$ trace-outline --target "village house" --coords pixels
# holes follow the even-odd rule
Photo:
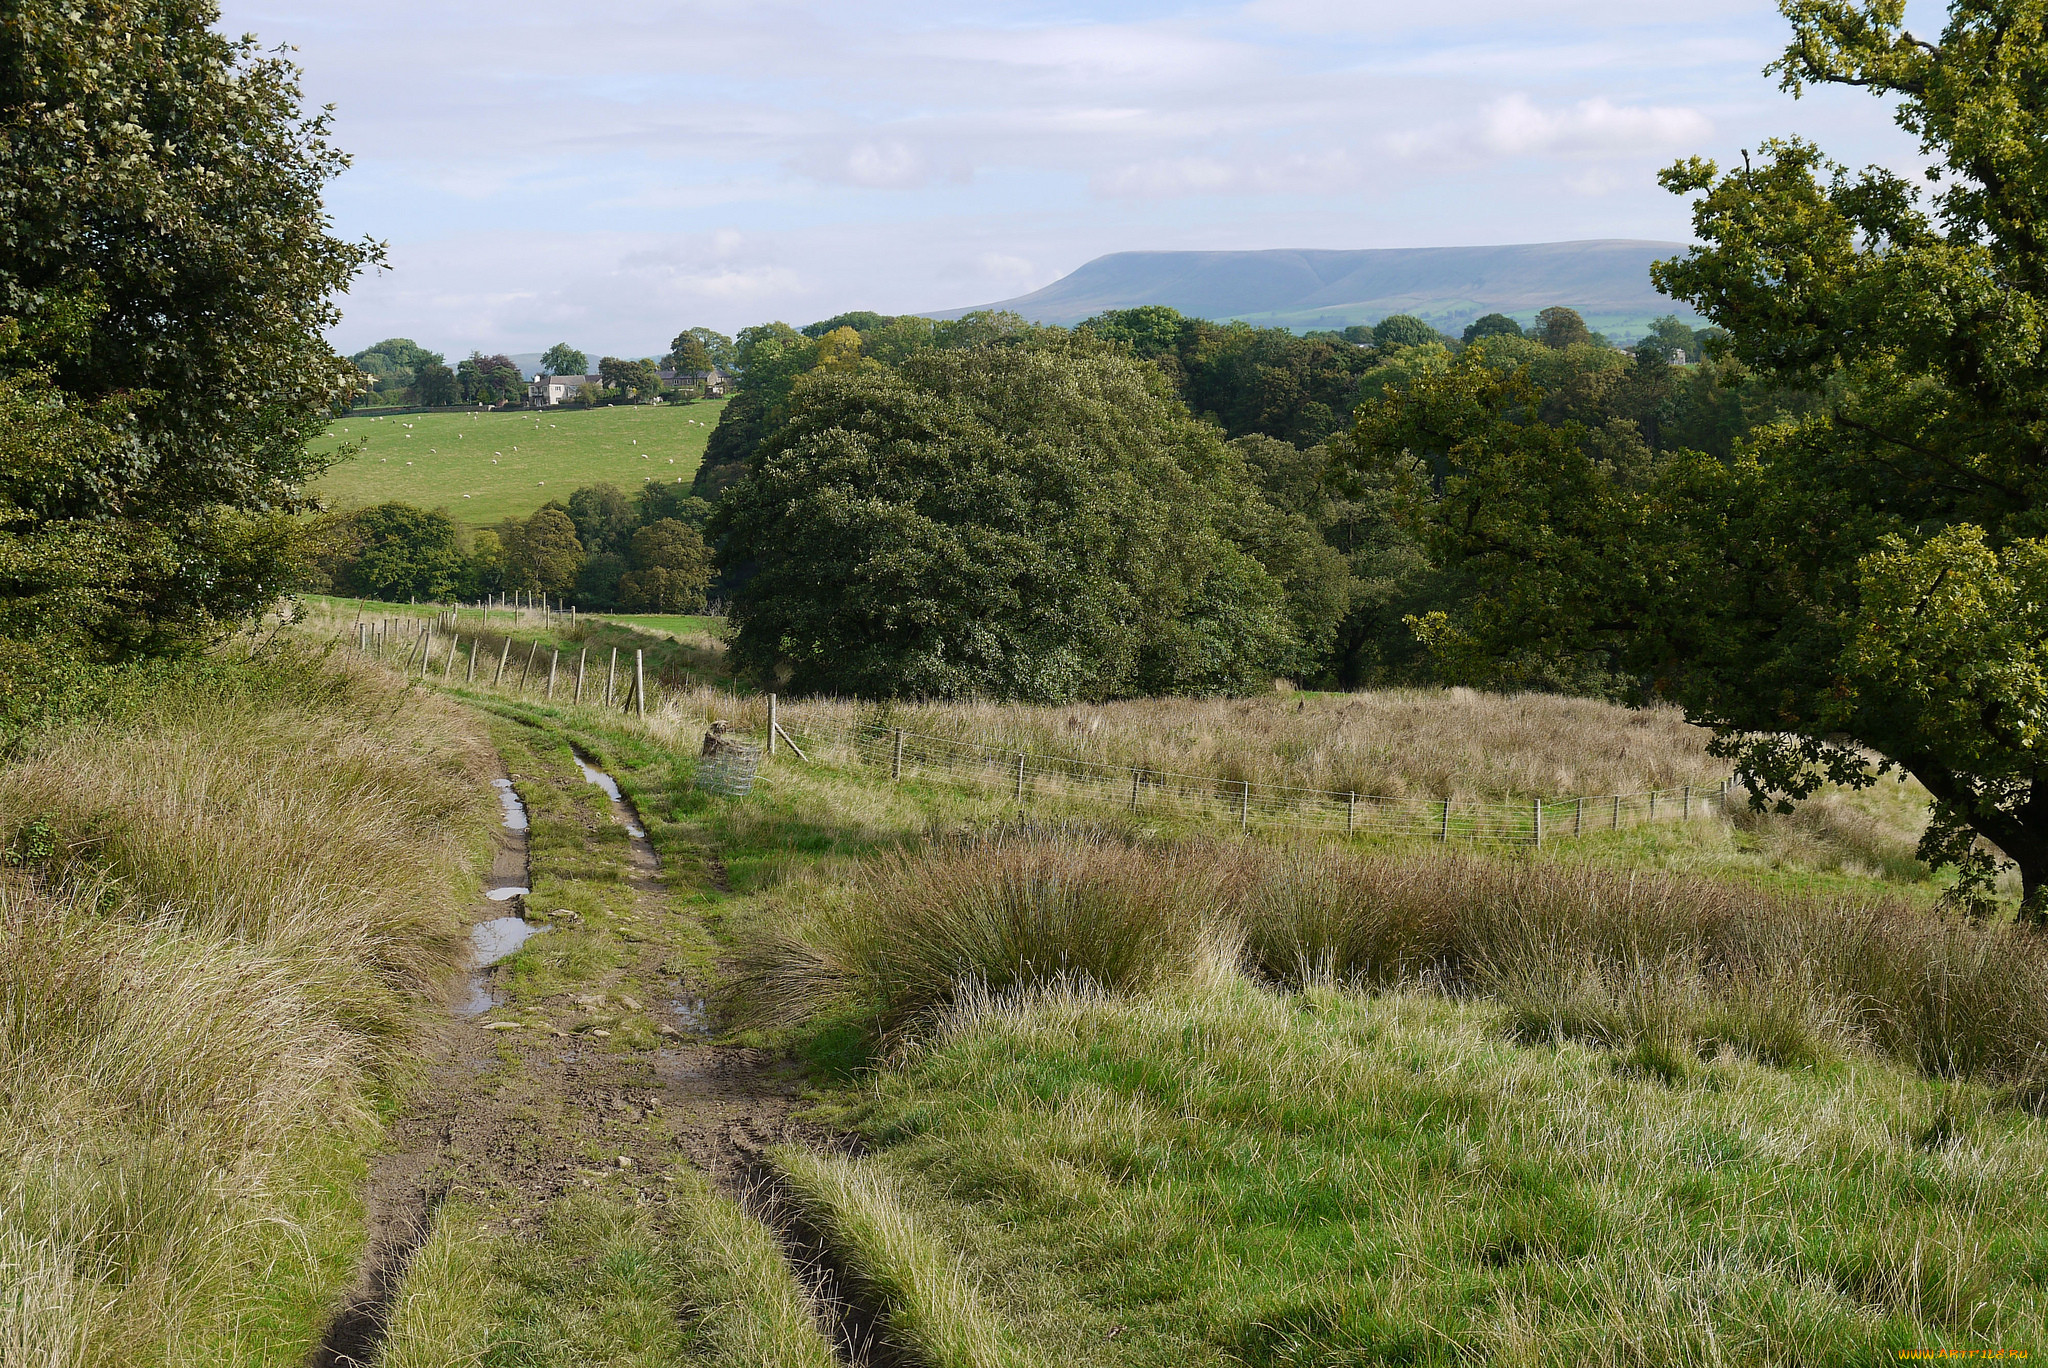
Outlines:
[[[602,389],[603,382],[600,375],[552,375],[536,373],[528,386],[529,406],[539,408],[557,406],[576,398],[585,384]],[[728,392],[731,379],[720,370],[698,371],[678,371],[664,367],[658,371],[663,389],[693,389],[707,397],[722,396]]]

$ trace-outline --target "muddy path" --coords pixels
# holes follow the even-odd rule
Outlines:
[[[371,1235],[364,1269],[310,1364],[331,1368],[373,1363],[407,1266],[430,1233],[439,1204],[455,1196],[483,1207],[500,1230],[532,1233],[562,1196],[602,1186],[640,1206],[666,1203],[662,1169],[683,1158],[728,1191],[743,1192],[758,1173],[764,1147],[803,1136],[791,1120],[797,1083],[785,1064],[769,1052],[716,1044],[701,992],[678,970],[671,952],[695,894],[730,891],[712,847],[688,874],[666,875],[638,816],[610,779],[582,756],[554,758],[534,749],[499,778],[501,794],[510,795],[488,878],[471,916],[480,958],[543,935],[568,963],[601,967],[515,983],[504,965],[482,966],[452,986],[444,1015],[420,1048],[419,1076],[371,1169],[367,1191]],[[564,888],[600,890],[600,911],[550,905]]]

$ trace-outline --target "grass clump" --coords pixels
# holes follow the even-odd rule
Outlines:
[[[1183,979],[1216,959],[1227,938],[1211,862],[1195,852],[1139,851],[1118,845],[997,835],[880,855],[848,885],[801,884],[785,892],[786,903],[804,909],[795,927],[767,930],[748,954],[735,999],[754,1020],[788,1023],[852,1001],[873,1008],[884,1033],[896,1033],[952,1004],[965,991],[998,991],[1072,980],[1112,991],[1139,991]]]
[[[460,955],[459,910],[473,888],[466,857],[488,830],[490,798],[473,771],[472,735],[441,708],[380,681],[287,653],[256,664],[203,663],[156,689],[147,711],[43,737],[0,773],[0,835],[47,830],[46,857],[0,868],[0,1288],[0,1358],[72,1365],[299,1362],[319,1333],[361,1242],[360,1211],[351,1192],[380,1090],[418,1017]]]

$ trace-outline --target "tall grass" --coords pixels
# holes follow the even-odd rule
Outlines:
[[[997,992],[1062,980],[1083,981],[1111,990],[1139,990],[1186,978],[1214,960],[1229,938],[1213,879],[1215,864],[1193,850],[1140,852],[1113,843],[997,837],[880,855],[852,885],[799,884],[785,893],[790,903],[806,908],[799,921],[770,932],[746,951],[735,1000],[755,1021],[793,1021],[832,1002],[873,1007],[885,1033],[894,1033],[949,1005],[963,989]]]
[[[469,889],[465,844],[482,839],[490,814],[475,741],[451,713],[382,679],[285,653],[258,665],[205,664],[160,688],[123,718],[48,737],[0,772],[0,839],[38,823],[57,847],[49,861],[0,872],[0,1362],[75,1365],[295,1361],[316,1335],[326,1299],[349,1272],[329,1230],[306,1226],[339,1200],[333,1167],[346,1171],[368,1133],[373,1089],[460,952],[459,909]]]
[[[1394,689],[1338,695],[1276,695],[1245,699],[1171,698],[1061,707],[992,703],[895,705],[887,725],[957,740],[1084,761],[1211,776],[1227,780],[1404,798],[1460,800],[1632,792],[1720,782],[1727,767],[1706,754],[1708,731],[1688,725],[1675,707],[1630,709],[1594,700],[1543,694],[1494,694],[1465,689]],[[848,702],[808,700],[789,704],[786,726],[874,720],[873,711]]]
[[[2048,1083],[2048,940],[2023,929],[1939,918],[1900,899],[1847,900],[1782,896],[1732,882],[1586,866],[1469,856],[1363,855],[1326,848],[1277,849],[1241,844],[1147,844],[1027,836],[897,854],[848,884],[791,889],[795,919],[755,943],[743,989],[761,1016],[792,1020],[835,1004],[865,1004],[888,1031],[902,1031],[974,992],[1084,981],[1110,991],[1137,991],[1190,979],[1238,946],[1246,967],[1269,981],[1431,986],[1501,1002],[1516,1035],[1583,1038],[1637,1054],[1644,1066],[1668,1075],[1725,1046],[1773,1063],[1806,1064],[1850,1050],[1873,1050],[1934,1075],[2001,1079],[2034,1093]]]

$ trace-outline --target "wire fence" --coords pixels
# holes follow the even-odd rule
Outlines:
[[[1235,823],[1244,832],[1256,827],[1530,845],[1662,821],[1687,821],[1727,811],[1730,782],[1610,795],[1496,800],[1425,799],[1329,791],[1177,772],[1138,765],[1116,765],[979,744],[867,723],[796,725],[770,723],[807,762],[888,774],[892,782],[939,781],[1001,792],[1020,804],[1040,798],[1091,801],[1130,812]]]
[[[1248,833],[1253,827],[1475,842],[1535,845],[1663,821],[1684,822],[1729,811],[1731,783],[1602,795],[1517,799],[1430,799],[1329,791],[1002,748],[864,722],[827,719],[796,720],[769,695],[764,739],[771,753],[780,739],[808,763],[888,775],[893,782],[937,781],[1002,793],[1021,805],[1037,799],[1095,802],[1131,813],[1233,823]],[[546,701],[614,708],[645,718],[661,694],[642,672],[639,654],[576,655],[484,631],[463,639],[446,616],[431,622],[395,618],[357,622],[348,646],[427,681],[536,696]]]

